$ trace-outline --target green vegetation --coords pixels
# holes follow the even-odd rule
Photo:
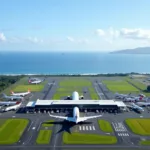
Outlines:
[[[68,134],[70,133],[65,132],[63,135],[63,143],[66,144],[114,144],[118,141],[117,140],[115,136],[108,136],[102,135],[90,134],[74,133]]]
[[[11,85],[13,85],[14,84],[22,78],[22,76],[0,76],[0,93],[2,91]]]
[[[36,143],[39,144],[49,144],[51,138],[52,132],[52,130],[40,130],[40,131],[37,138]]]
[[[150,85],[147,86],[147,91],[150,92]]]
[[[150,140],[144,140],[139,142],[141,143],[139,144],[144,145],[150,145]]]
[[[66,79],[60,82],[59,85],[60,86],[62,86],[67,87],[65,86],[69,87],[67,86],[71,87],[69,86],[73,87],[77,87],[82,86],[83,87],[88,86],[92,86],[92,83],[90,81],[78,78],[79,79],[75,79],[71,80],[73,79],[69,80],[71,79],[68,80]]]
[[[90,96],[92,100],[99,100],[100,98],[97,94],[94,88],[93,87],[89,87],[88,89],[90,93]]]
[[[2,123],[3,123],[1,127],[0,128],[0,144],[12,144],[17,142],[20,138],[29,122],[27,119],[7,119],[5,122],[2,118]],[[0,121],[1,123],[1,119]]]
[[[0,129],[6,121],[8,119],[0,119]]]
[[[150,135],[150,119],[126,119],[126,121],[125,121],[127,125],[128,125],[132,132],[136,133],[134,134],[145,135]]]
[[[21,78],[20,76],[21,79],[19,80],[14,84],[13,84],[7,88],[3,91],[2,92],[8,95],[10,95],[10,92],[11,90],[15,92],[24,92],[28,90],[29,89],[32,91],[30,92],[35,91],[41,91],[44,87],[47,82],[48,81],[45,81],[41,83],[36,85],[35,83],[35,85],[31,84],[28,83],[28,77]]]
[[[43,123],[42,122],[42,127],[49,127],[53,126],[52,122],[55,122],[53,120],[49,120],[47,121]]]
[[[130,83],[132,84],[136,87],[142,90],[146,90],[146,85],[138,81],[136,81],[133,79],[131,79],[127,78],[126,80]]]
[[[102,131],[107,132],[113,132],[112,126],[111,125],[108,121],[104,120],[98,120],[99,126]]]
[[[39,84],[35,85],[20,85],[16,86],[13,90],[15,92],[20,92],[27,91],[29,88],[32,92],[39,91],[43,90],[44,86],[45,85]]]
[[[56,92],[53,96],[53,99],[58,100],[62,99],[64,97],[71,96],[71,95],[73,91],[77,91],[81,97],[82,94],[83,96],[83,88],[86,87],[88,88],[90,93],[91,99],[99,99],[99,98],[96,92],[92,86],[92,85],[91,81],[84,79],[78,78],[75,78],[71,79],[66,79],[62,81],[60,81],[59,86],[59,87]]]
[[[109,80],[105,80],[103,81],[102,81],[107,87],[110,91],[115,92],[122,92],[126,93],[133,92],[138,92],[140,91],[133,86],[131,85],[126,81],[120,80],[113,80],[115,81]]]

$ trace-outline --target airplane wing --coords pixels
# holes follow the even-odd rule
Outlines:
[[[52,117],[62,119],[72,122],[75,122],[74,118],[72,117],[59,116],[51,115],[49,112],[49,116]]]
[[[68,117],[63,116],[59,116],[51,115],[49,112],[49,116],[52,117],[61,119],[65,119],[65,121]]]
[[[94,119],[95,118],[102,117],[102,115],[98,115],[96,116],[92,116],[84,117],[80,117],[78,121],[85,121],[89,119]]]

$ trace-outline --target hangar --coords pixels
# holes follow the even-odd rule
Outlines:
[[[108,100],[76,100],[78,101],[70,100],[39,100],[39,99],[36,101],[30,101],[26,106],[26,111],[30,112],[35,111],[53,111],[57,110],[61,111],[66,110],[71,110],[75,107],[78,107],[82,113],[82,111],[95,111],[97,111],[96,110],[104,112],[106,111],[109,112],[121,112],[125,110],[126,110],[126,106],[122,101]]]

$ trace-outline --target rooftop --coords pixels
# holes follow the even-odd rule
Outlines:
[[[123,103],[125,102],[120,101],[110,100],[40,100],[38,99],[37,101],[33,101],[28,103],[26,106],[28,107],[32,107],[41,105],[45,106],[43,105],[57,105],[55,106],[60,105],[117,105],[119,107],[125,107],[127,106]]]

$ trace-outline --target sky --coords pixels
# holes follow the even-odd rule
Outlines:
[[[149,17],[150,11],[150,0],[0,0],[0,51],[45,51],[58,52],[56,51],[70,52],[74,51],[81,52],[104,52],[140,47],[145,47],[150,46],[150,21]]]

